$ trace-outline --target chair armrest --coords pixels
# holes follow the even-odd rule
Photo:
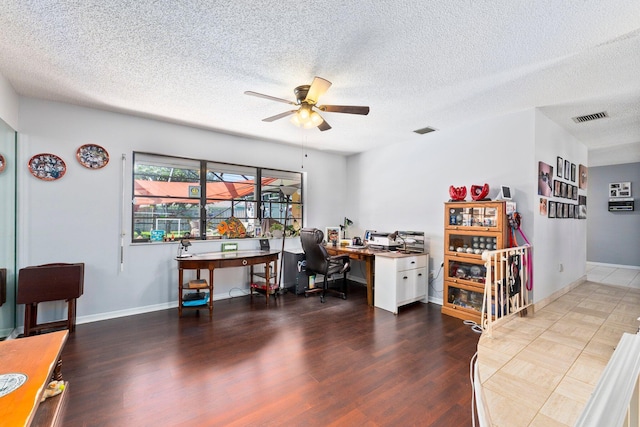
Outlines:
[[[349,262],[349,255],[345,254],[339,254],[341,255],[328,256],[327,259],[330,262],[335,262],[339,261],[344,262]]]
[[[349,256],[345,254],[337,255],[327,257],[327,265],[329,270],[332,266],[336,266],[342,264],[342,267],[338,274],[343,274],[350,271],[350,261]]]

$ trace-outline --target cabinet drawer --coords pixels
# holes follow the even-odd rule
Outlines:
[[[419,268],[426,267],[427,263],[428,257],[424,255],[417,255],[419,256],[414,256],[399,258],[396,260],[397,264],[397,270],[399,271]]]

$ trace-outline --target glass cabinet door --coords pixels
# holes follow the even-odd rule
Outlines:
[[[491,205],[485,206],[467,206],[451,204],[448,205],[448,226],[461,227],[472,227],[495,231],[499,230],[502,225],[500,219],[501,217],[500,213],[503,208],[503,203],[492,203]]]
[[[480,256],[484,250],[494,250],[502,248],[502,242],[496,234],[464,233],[446,232],[446,238],[445,247],[451,255],[476,255]]]
[[[446,274],[445,279],[450,279],[455,282],[460,281],[464,281],[468,282],[472,285],[484,284],[486,280],[486,267],[482,264],[476,264],[455,259],[453,260],[448,260],[447,262],[445,274]]]

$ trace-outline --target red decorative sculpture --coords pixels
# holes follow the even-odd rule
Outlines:
[[[467,190],[465,186],[459,187],[450,186],[449,191],[450,196],[452,201],[461,201],[465,200],[467,194]]]
[[[489,192],[489,186],[486,182],[483,186],[477,185],[472,185],[471,188],[471,196],[474,201],[484,200],[487,196]]]

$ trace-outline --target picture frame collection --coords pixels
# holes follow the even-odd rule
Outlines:
[[[553,167],[543,162],[539,162],[538,167],[539,182],[538,191],[540,198],[540,214],[549,218],[572,219],[586,219],[587,215],[587,196],[580,194],[580,190],[586,190],[587,184],[587,167],[583,165],[578,166],[568,160],[558,156],[554,175]]]

